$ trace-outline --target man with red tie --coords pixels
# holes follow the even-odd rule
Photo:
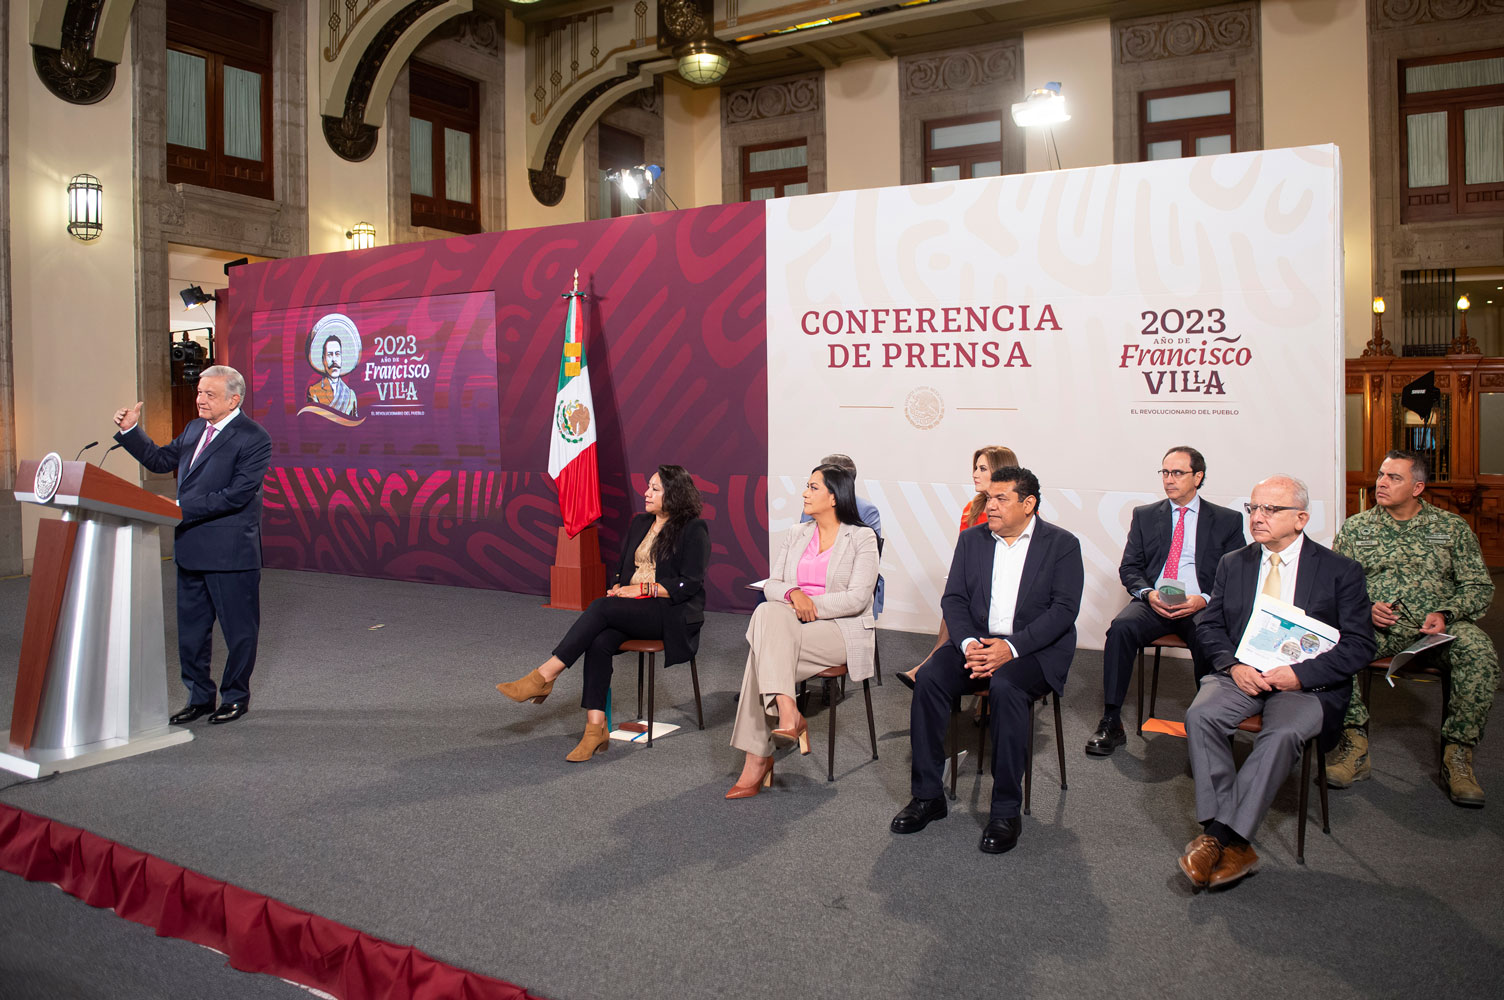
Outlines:
[[[249,679],[255,663],[259,630],[260,528],[262,485],[272,452],[268,432],[239,409],[245,393],[245,380],[234,368],[214,365],[201,373],[197,394],[198,419],[192,420],[175,440],[158,448],[139,425],[143,403],[118,410],[113,418],[120,430],[114,439],[151,472],[177,472],[177,500],[183,518],[174,531],[181,675],[190,695],[188,705],[170,718],[174,724],[183,724],[208,714],[213,724],[235,721],[246,713],[249,703]],[[219,706],[210,670],[212,628],[217,617],[227,648],[227,660],[219,690]]]
[[[1167,499],[1135,508],[1119,572],[1121,581],[1134,600],[1119,613],[1109,627],[1103,653],[1104,715],[1084,747],[1087,755],[1105,757],[1127,741],[1120,714],[1139,649],[1152,640],[1173,633],[1190,647],[1197,684],[1211,669],[1196,637],[1196,617],[1206,606],[1220,558],[1244,545],[1243,518],[1237,513],[1198,496],[1207,472],[1203,455],[1191,446],[1176,446],[1163,455],[1159,475]]]

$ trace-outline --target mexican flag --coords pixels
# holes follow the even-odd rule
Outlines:
[[[568,300],[564,342],[552,419],[548,473],[555,480],[564,526],[569,536],[573,537],[601,516],[595,419],[581,328],[579,303],[582,297],[578,290],[578,274],[576,270],[574,290],[565,296]]]

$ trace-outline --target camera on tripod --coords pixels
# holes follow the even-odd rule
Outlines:
[[[180,331],[181,340],[173,340],[170,345],[170,358],[175,384],[193,383],[198,380],[204,368],[209,367],[210,349],[191,337],[192,330]],[[212,328],[200,328],[207,330],[212,339]]]
[[[182,378],[186,381],[197,380],[206,364],[207,352],[203,346],[193,341],[173,342],[171,349],[171,359],[174,363],[181,364]]]

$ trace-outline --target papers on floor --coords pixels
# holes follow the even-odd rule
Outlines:
[[[610,738],[616,740],[646,744],[648,738],[646,722],[639,721],[626,723],[621,727],[609,733]],[[654,721],[653,726],[652,736],[655,741],[670,733],[678,730],[680,726]]]
[[[1305,615],[1302,609],[1261,593],[1256,599],[1249,621],[1236,652],[1237,660],[1264,672],[1312,658],[1333,648],[1340,639],[1340,632],[1329,625]]]
[[[1455,636],[1445,633],[1424,635],[1414,643],[1394,655],[1386,674],[1386,681],[1394,688],[1394,676],[1397,671],[1404,668],[1408,663],[1421,653],[1427,650],[1440,647],[1454,640]]]

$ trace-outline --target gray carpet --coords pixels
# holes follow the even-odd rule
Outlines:
[[[1228,892],[1191,895],[1174,860],[1196,829],[1182,741],[1135,737],[1110,760],[1087,759],[1080,750],[1100,711],[1100,654],[1079,653],[1064,702],[1069,791],[1060,791],[1050,715],[1039,716],[1033,811],[1016,851],[997,858],[976,851],[990,787],[969,756],[951,816],[913,837],[890,836],[887,821],[908,799],[907,690],[894,682],[873,689],[881,760],[871,761],[859,685],[841,706],[835,783],[824,780],[825,710],[811,714],[814,755],[780,758],[775,788],[748,801],[724,802],[741,760],[726,743],[744,656],[743,617],[710,615],[699,657],[707,730],[696,732],[687,668],[659,674],[659,719],[688,725],[651,748],[618,744],[586,765],[563,761],[583,727],[578,674],[566,674],[545,706],[512,705],[491,687],[540,663],[571,618],[527,596],[286,572],[265,573],[262,646],[250,715],[231,726],[194,725],[194,743],[0,792],[4,800],[559,1000],[638,995],[701,997],[810,993],[826,997],[1177,996],[1497,996],[1504,941],[1504,886],[1495,873],[1504,827],[1504,736],[1483,744],[1476,763],[1495,803],[1480,812],[1452,807],[1434,778],[1440,685],[1413,683],[1374,691],[1374,779],[1332,796],[1332,837],[1321,836],[1313,801],[1304,868],[1295,864],[1295,780],[1284,787],[1257,842],[1264,870]],[[64,988],[9,995],[150,996],[151,980],[130,978],[130,965],[161,963],[164,980],[223,960],[191,944],[168,942],[56,892],[0,874],[0,983],[69,960]],[[0,581],[0,713],[9,716],[27,581]],[[200,993],[253,997],[289,986],[226,970]],[[1169,665],[1162,683],[1160,715],[1179,717],[1191,693],[1188,667]],[[929,647],[926,637],[881,633],[887,671],[915,662]],[[635,702],[635,663],[618,659],[618,711]]]

